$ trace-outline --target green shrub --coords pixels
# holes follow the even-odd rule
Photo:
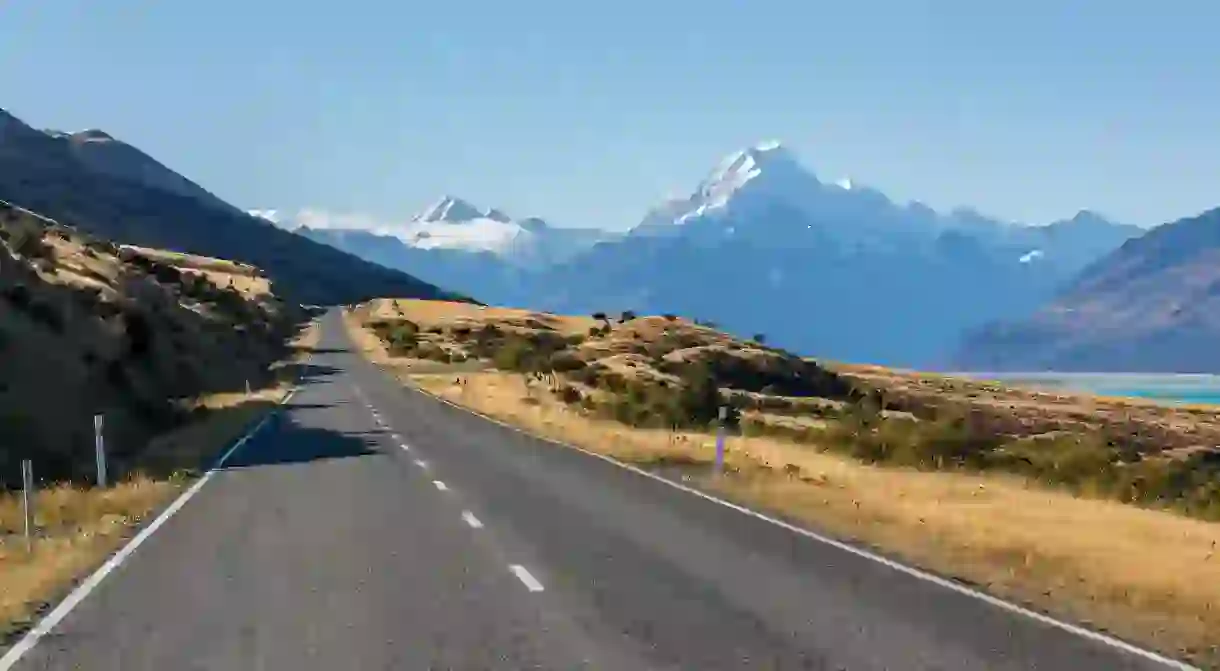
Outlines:
[[[562,402],[569,405],[580,404],[584,399],[584,395],[577,389],[571,385],[561,384],[554,391],[557,398]]]
[[[430,360],[446,363],[451,363],[451,357],[449,353],[441,347],[435,344],[426,342],[419,345],[415,352],[415,356],[421,359]]]
[[[581,370],[588,367],[588,363],[574,354],[567,352],[558,352],[551,356],[548,366],[550,370],[559,373],[569,373]]]
[[[408,329],[396,329],[388,332],[383,339],[387,344],[387,349],[391,355],[400,356],[414,356],[419,346],[419,340],[416,333]]]
[[[25,309],[31,319],[40,324],[57,333],[63,333],[66,327],[65,318],[61,311],[53,304],[49,302],[37,301],[31,301]]]
[[[27,308],[31,301],[31,293],[28,287],[22,284],[15,284],[3,290],[3,295],[14,308],[20,310]]]
[[[154,333],[152,326],[147,316],[141,311],[130,309],[123,313],[125,331],[127,339],[127,354],[131,357],[137,359],[144,358],[151,350]]]
[[[494,353],[492,357],[493,365],[500,370],[526,372],[534,370],[532,366],[535,360],[533,347],[529,341],[518,336],[510,339]]]
[[[602,364],[596,363],[574,370],[567,373],[569,378],[580,383],[592,386],[597,386],[601,375],[605,368]]]

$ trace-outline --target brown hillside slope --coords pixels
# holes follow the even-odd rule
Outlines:
[[[92,474],[92,414],[105,413],[108,443],[117,474],[136,464],[149,438],[190,418],[196,398],[212,392],[243,391],[247,379],[256,386],[267,376],[266,366],[283,354],[285,338],[304,316],[299,308],[280,301],[256,269],[217,260],[118,247],[7,204],[0,204],[0,486],[15,484],[20,458],[34,458],[41,480],[82,479]]]

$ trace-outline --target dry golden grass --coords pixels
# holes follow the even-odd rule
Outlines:
[[[408,319],[424,327],[480,324],[484,323],[517,324],[524,326],[530,321],[565,334],[585,333],[592,327],[600,323],[590,317],[570,316],[561,316],[521,309],[479,306],[465,303],[411,299],[377,299],[358,308],[357,312],[362,321],[373,319]]]
[[[409,375],[421,372],[433,372],[455,370],[469,370],[487,367],[476,361],[470,361],[463,364],[443,364],[433,361],[412,358],[394,357],[390,356],[384,342],[373,333],[361,325],[372,313],[365,304],[353,310],[342,310],[342,321],[350,339],[362,355],[371,361],[378,364],[399,379],[405,379]],[[466,306],[466,304],[453,303],[447,305]]]
[[[123,244],[122,248],[130,250],[152,259],[173,265],[184,273],[201,275],[213,284],[222,288],[231,286],[248,299],[256,299],[272,294],[270,281],[256,267],[228,260]]]
[[[35,523],[38,534],[31,551],[27,552],[22,533],[23,526],[20,497],[12,494],[0,496],[0,635],[11,627],[26,624],[44,602],[63,591],[72,578],[87,571],[120,545],[134,526],[147,517],[181,487],[181,482],[156,481],[138,476],[106,490],[84,490],[63,486],[38,492],[34,500]]]
[[[1157,437],[1143,446],[1145,452],[1187,448],[1209,447],[1220,443],[1220,408],[1213,405],[1186,404],[1170,406],[1146,399],[1111,397],[1008,385],[998,382],[960,378],[930,373],[889,369],[875,365],[843,364],[834,367],[841,373],[884,389],[891,399],[900,397],[934,399],[1005,414],[1019,419],[1028,426],[1056,424],[1063,428],[1090,430],[1124,428],[1118,433],[1129,433],[1136,427]]]
[[[727,462],[739,473],[707,484],[738,500],[790,516],[896,554],[916,564],[984,586],[988,591],[1104,628],[1174,654],[1186,654],[1203,663],[1220,663],[1220,526],[1173,515],[1047,491],[1014,478],[876,468],[772,438],[732,438]],[[648,464],[710,465],[715,438],[706,434],[640,430],[613,422],[590,419],[553,400],[540,385],[530,391],[520,375],[487,372],[463,375],[466,385],[454,385],[454,374],[413,376],[414,383],[426,390],[535,433],[629,461]]]

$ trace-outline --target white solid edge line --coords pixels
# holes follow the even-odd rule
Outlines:
[[[433,483],[436,488],[441,491],[447,491],[447,487],[445,483],[439,480],[433,480]]]
[[[0,658],[0,671],[8,671],[45,636],[49,633],[112,572],[122,564],[142,544],[189,501],[193,498],[235,452],[262,429],[271,418],[270,413],[231,446],[200,479],[178,497],[156,518],[64,598],[53,610],[44,617]],[[280,401],[281,405],[287,402],[296,392],[295,387]]]
[[[479,529],[483,527],[482,522],[469,511],[463,511],[461,517],[469,526],[475,529]]]
[[[520,565],[511,565],[509,568],[516,576],[527,588],[531,592],[540,592],[544,590],[543,585],[533,576],[529,572],[526,568]]]
[[[1117,638],[1073,624],[1010,602],[872,552],[775,518],[668,479],[606,455],[591,451],[576,445],[541,437],[492,417],[413,387],[416,392],[526,436],[577,451],[639,475],[749,516],[778,526],[797,534],[882,565],[920,580],[925,581],[1036,621],[1181,671],[1201,671],[1199,668],[1140,647]]]

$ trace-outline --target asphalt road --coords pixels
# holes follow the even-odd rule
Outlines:
[[[306,379],[280,416],[248,441],[199,491],[16,662],[12,669],[230,669],[239,670],[488,669],[884,669],[1140,670],[1173,668],[1159,661],[966,595],[573,450],[543,443],[402,387],[347,349],[349,344],[336,315],[330,314]]]

